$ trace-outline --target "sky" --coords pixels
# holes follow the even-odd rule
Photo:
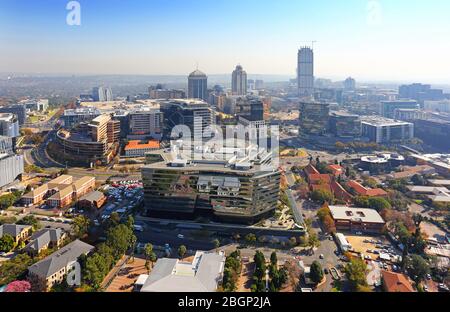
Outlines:
[[[300,46],[314,44],[315,58],[315,76],[340,80],[350,76],[360,80],[397,81],[414,81],[440,83],[450,83],[450,20],[448,16],[450,1],[444,0],[209,0],[80,0],[80,26],[69,26],[65,20],[71,11],[66,9],[69,0],[0,0],[0,72],[30,73],[184,75],[198,68],[208,74],[230,73],[238,63],[250,74],[275,74],[295,76],[297,51]]]

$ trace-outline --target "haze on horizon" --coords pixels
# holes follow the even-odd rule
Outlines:
[[[447,16],[450,6],[448,0],[417,1],[357,0],[338,1],[326,0],[311,1],[269,0],[174,0],[170,1],[158,0],[79,0],[81,7],[81,26],[66,25],[67,0],[45,0],[33,2],[22,0],[0,0],[0,68],[2,72],[90,74],[185,75],[195,69],[197,62],[200,69],[209,75],[230,73],[238,63],[250,74],[274,74],[295,76],[297,49],[315,39],[315,76],[342,79],[351,76],[359,80],[396,81],[400,80],[450,84],[450,21]]]

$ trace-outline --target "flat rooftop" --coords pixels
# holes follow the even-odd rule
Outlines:
[[[360,121],[364,124],[366,124],[374,126],[400,126],[413,125],[412,123],[396,120],[383,117],[379,116],[362,116]]]
[[[341,220],[358,221],[370,223],[375,223],[384,224],[385,222],[376,210],[372,209],[362,208],[356,208],[344,206],[329,206],[333,219]]]

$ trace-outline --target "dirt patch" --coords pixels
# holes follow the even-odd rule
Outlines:
[[[246,263],[242,265],[241,274],[237,282],[237,292],[249,292],[251,291],[252,279],[253,274],[255,265],[253,264],[255,263]]]
[[[360,253],[374,257],[374,255],[367,252],[368,249],[373,250],[377,249],[376,246],[377,244],[372,242],[377,241],[381,241],[382,245],[386,245],[390,243],[384,238],[379,236],[378,237],[370,236],[356,236],[346,235],[346,237],[348,241],[352,246],[355,251]]]

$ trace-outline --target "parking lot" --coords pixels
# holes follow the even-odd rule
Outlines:
[[[108,219],[114,211],[121,216],[131,212],[133,208],[141,204],[143,200],[143,187],[141,182],[135,181],[121,181],[113,184],[107,188],[107,193],[108,201],[102,211],[101,218],[98,222]]]

